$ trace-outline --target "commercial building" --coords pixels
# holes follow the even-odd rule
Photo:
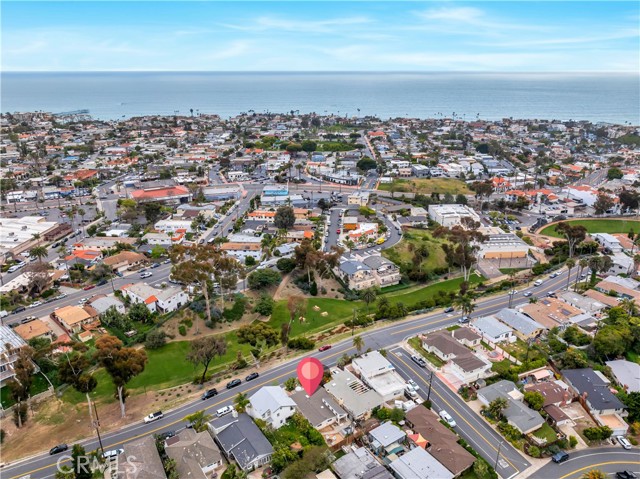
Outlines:
[[[468,218],[476,222],[480,222],[480,217],[473,209],[465,205],[457,204],[450,204],[446,205],[429,205],[428,209],[429,217],[434,221],[445,227],[461,226],[463,225],[462,218]]]
[[[478,257],[487,260],[498,260],[502,263],[499,266],[507,267],[508,261],[526,258],[531,247],[514,234],[492,234],[487,236],[485,240],[480,245]]]
[[[185,203],[191,201],[192,196],[188,188],[180,185],[174,186],[160,186],[143,189],[135,190],[130,193],[131,198],[141,203],[148,202],[158,202],[170,204],[174,204]]]
[[[34,245],[33,235],[38,234],[42,238],[58,226],[57,222],[46,221],[46,217],[36,216],[26,216],[19,218],[0,218],[0,254],[4,254],[9,253],[18,254],[23,251]]]
[[[222,201],[235,200],[239,199],[242,195],[242,188],[237,185],[211,185],[203,188],[203,195],[207,201]]]
[[[359,191],[353,193],[348,196],[348,205],[366,206],[369,201],[369,192]]]

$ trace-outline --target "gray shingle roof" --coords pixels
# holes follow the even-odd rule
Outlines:
[[[232,457],[242,469],[247,469],[251,467],[251,463],[259,457],[273,454],[273,447],[254,422],[249,416],[243,413],[235,417],[232,415],[227,415],[229,424],[221,431],[217,433],[216,438],[218,442],[228,457]],[[219,427],[218,423],[215,427]]]
[[[349,275],[353,275],[358,271],[370,271],[370,267],[361,262],[353,260],[355,261],[347,261],[340,264],[340,269],[345,273]]]
[[[532,334],[537,330],[543,330],[546,328],[525,315],[524,314],[512,309],[505,308],[494,315],[498,319],[509,326],[527,336]]]
[[[622,409],[625,407],[621,402],[610,390],[609,383],[604,381],[593,369],[588,368],[574,369],[560,371],[576,390],[581,395],[587,392],[587,400],[592,407],[597,410]]]

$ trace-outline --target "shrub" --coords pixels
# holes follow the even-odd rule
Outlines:
[[[585,437],[591,441],[599,441],[607,439],[611,436],[613,432],[611,428],[607,426],[600,426],[598,427],[593,427],[584,429],[583,434],[584,432]]]
[[[572,449],[576,447],[578,443],[578,441],[576,437],[572,435],[570,435],[569,438],[569,445]]]
[[[318,292],[318,287],[316,281],[314,280],[311,284],[309,292],[312,296],[317,296]]]
[[[294,338],[288,341],[288,347],[292,349],[309,350],[313,349],[315,346],[315,342],[309,339],[304,337]]]
[[[181,324],[180,326],[179,324],[178,330],[179,334],[183,336],[186,336],[187,332],[185,325]]]
[[[255,347],[260,342],[264,341],[269,346],[275,346],[279,341],[279,334],[273,327],[261,322],[256,322],[256,323],[243,326],[237,330],[238,342],[241,343],[248,343]]]
[[[247,300],[241,296],[237,296],[232,307],[233,308],[223,310],[222,316],[229,321],[236,321],[242,318],[244,314]]]
[[[255,306],[254,311],[264,316],[271,316],[275,302],[270,296],[266,295],[262,295]]]
[[[533,445],[532,445],[528,447],[528,454],[532,457],[536,458],[540,458],[541,456],[541,451],[537,446]]]
[[[273,285],[278,284],[281,280],[281,276],[279,273],[268,268],[263,269],[259,269],[251,273],[248,277],[248,284],[251,289],[258,290],[266,288]]]
[[[145,348],[153,350],[154,349],[158,349],[166,344],[166,332],[159,330],[153,330],[146,335]]]
[[[295,269],[296,265],[296,261],[290,258],[282,258],[277,261],[276,266],[281,272],[285,273],[289,273]]]

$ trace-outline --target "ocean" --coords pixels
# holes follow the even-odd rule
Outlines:
[[[11,73],[2,72],[1,77],[1,112],[44,110],[55,113],[87,109],[94,118],[111,120],[136,116],[156,114],[162,115],[199,113],[218,114],[226,118],[242,112],[290,112],[349,115],[376,115],[383,119],[394,117],[434,118],[455,116],[467,120],[479,119],[496,120],[510,117],[520,119],[575,120],[640,125],[640,76],[636,74],[547,73],[257,73],[169,72]]]

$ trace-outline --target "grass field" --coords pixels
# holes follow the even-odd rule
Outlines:
[[[460,285],[463,281],[462,277],[449,280],[443,281],[424,287],[418,287],[408,292],[404,291],[400,291],[395,293],[389,293],[385,295],[389,300],[391,304],[395,304],[401,302],[407,306],[413,305],[421,301],[435,297],[439,291],[449,292],[454,291],[458,291]],[[470,283],[472,284],[481,282],[484,278],[473,273],[470,278]]]
[[[627,233],[632,229],[635,233],[640,232],[640,221],[636,220],[618,219],[596,219],[592,220],[570,220],[565,222],[574,226],[579,225],[584,226],[589,233]],[[556,225],[551,225],[546,227],[539,232],[539,234],[553,237],[562,238],[562,235],[557,232],[555,228]]]
[[[415,247],[423,243],[427,245],[429,250],[429,255],[422,263],[423,271],[431,271],[437,268],[443,268],[447,266],[445,254],[441,246],[446,241],[438,239],[434,239],[430,231],[412,228],[404,233],[401,241],[392,247],[382,251],[382,255],[397,264],[412,264],[413,260],[413,254],[410,250],[411,247]]]
[[[41,373],[33,376],[33,382],[30,388],[30,395],[34,396],[47,390],[49,383],[45,377]],[[7,386],[5,386],[0,389],[0,401],[3,408],[11,407],[15,402],[11,396],[10,392],[10,388]]]
[[[535,436],[542,439],[546,439],[548,443],[554,442],[557,438],[555,431],[546,423],[544,423],[541,428],[533,432]]]
[[[392,183],[380,184],[378,188],[380,190],[398,192],[410,192],[428,195],[435,193],[444,194],[449,193],[454,195],[459,194],[470,194],[472,193],[465,182],[459,180],[439,178],[433,178],[431,179],[395,179]]]
[[[307,334],[326,329],[332,326],[340,324],[352,317],[354,308],[358,309],[364,307],[364,303],[360,301],[348,301],[336,299],[320,298],[310,298],[307,302],[307,310],[305,316],[306,320],[303,324],[296,320],[292,324],[291,337],[303,334]],[[288,323],[290,318],[286,300],[276,302],[271,318],[267,323],[279,332],[283,323]],[[318,306],[321,310],[315,311],[314,306]],[[327,312],[327,316],[322,316],[322,312]]]

